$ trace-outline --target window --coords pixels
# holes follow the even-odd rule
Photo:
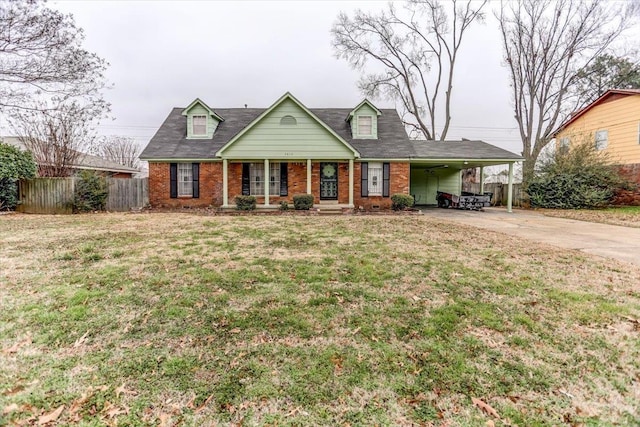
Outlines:
[[[192,119],[193,121],[192,127],[193,135],[206,135],[207,133],[206,124],[207,126],[207,117],[204,115],[194,115]]]
[[[282,125],[293,126],[297,124],[297,121],[293,116],[289,115],[285,115],[280,121],[280,125]]]
[[[372,116],[359,116],[358,119],[358,135],[372,135]]]
[[[638,144],[640,144],[640,121],[638,124]]]
[[[177,167],[178,189],[178,196],[193,196],[193,171],[191,163],[178,163]]]
[[[563,137],[559,139],[557,147],[557,151],[562,152],[566,152],[569,148],[570,141],[569,137]]]
[[[383,192],[383,168],[382,163],[369,162],[368,167],[368,194],[371,196],[381,196]]]
[[[607,148],[608,142],[608,131],[606,130],[600,130],[595,133],[595,148],[598,150],[603,150]]]
[[[249,168],[250,184],[250,195],[255,195],[257,196],[264,195],[265,174],[264,173],[264,163],[251,163]],[[280,195],[280,163],[269,163],[269,195]]]

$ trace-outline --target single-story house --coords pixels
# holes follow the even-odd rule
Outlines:
[[[417,204],[435,205],[437,190],[461,194],[461,169],[508,163],[513,179],[513,163],[523,160],[520,156],[481,141],[418,141],[409,139],[402,121],[395,109],[379,109],[366,99],[352,108],[308,108],[288,92],[267,108],[211,108],[198,98],[186,107],[174,108],[139,157],[149,162],[149,187],[150,205],[158,207],[195,207],[202,206],[233,207],[235,196],[252,195],[257,196],[259,207],[277,207],[280,201],[291,201],[294,194],[313,194],[316,205],[338,205],[346,208],[383,209],[391,206],[390,196],[397,193],[414,195]]]
[[[84,170],[90,170],[104,176],[116,178],[131,178],[140,172],[138,169],[133,168],[93,155],[82,152],[77,152],[77,156],[74,162],[71,166],[75,173]],[[0,141],[18,148],[22,150],[27,150],[25,144],[21,141],[19,137],[11,136],[1,137]]]

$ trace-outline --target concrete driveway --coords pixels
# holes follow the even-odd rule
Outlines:
[[[483,211],[465,211],[450,209],[427,208],[422,211],[425,215],[473,226],[552,245],[563,248],[575,249],[587,253],[640,265],[640,228],[633,228],[580,221],[561,218],[549,217],[532,211],[522,210],[516,210],[512,213],[507,213],[505,208],[487,208]]]

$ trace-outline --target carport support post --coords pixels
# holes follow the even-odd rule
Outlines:
[[[307,159],[307,166],[306,170],[307,174],[307,186],[306,190],[307,194],[311,194],[312,192],[312,163],[311,159]]]
[[[349,182],[349,196],[348,201],[350,209],[351,208],[353,208],[354,204],[354,172],[353,167],[354,169],[354,163],[353,159],[349,159],[349,176],[348,174]]]
[[[480,166],[480,190],[480,194],[484,194],[484,167],[482,166]]]
[[[512,161],[509,165],[508,187],[507,202],[507,212],[511,213],[512,211],[513,186],[513,175],[514,165]]]
[[[270,177],[269,160],[265,158],[264,163],[264,204],[265,206],[269,206],[270,202],[269,193]]]

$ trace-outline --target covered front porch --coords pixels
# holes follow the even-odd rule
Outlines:
[[[460,195],[462,191],[462,170],[472,168],[480,168],[480,194],[484,193],[484,168],[489,166],[502,165],[508,164],[507,212],[512,212],[513,198],[514,164],[517,160],[495,159],[435,159],[431,160],[420,160],[412,161],[410,165],[410,193],[414,198],[416,205],[421,206],[437,206],[437,191]]]
[[[245,160],[231,159],[223,159],[222,170],[222,195],[223,203],[222,208],[234,208],[236,196],[256,196],[258,209],[274,209],[279,208],[281,202],[293,203],[293,196],[299,194],[311,194],[314,198],[315,207],[342,208],[354,208],[354,159],[317,159],[308,158],[304,160],[298,159],[268,159],[252,159]]]

